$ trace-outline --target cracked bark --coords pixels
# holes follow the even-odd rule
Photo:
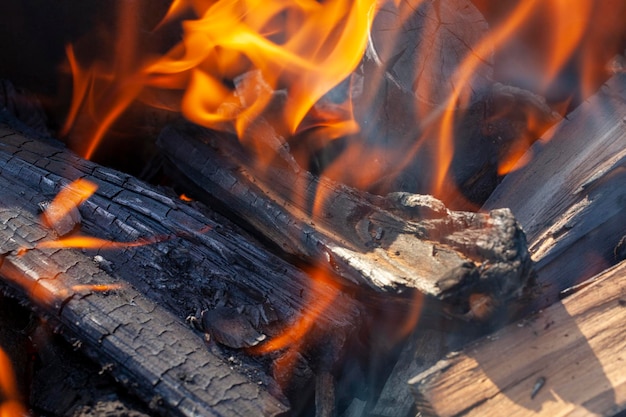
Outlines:
[[[271,389],[279,396],[279,390],[262,365],[253,363],[232,369],[218,349],[208,350],[201,336],[184,323],[186,317],[202,308],[213,308],[217,305],[242,307],[242,315],[256,325],[259,331],[271,336],[300,315],[306,299],[330,292],[341,300],[319,315],[318,325],[335,335],[340,349],[347,335],[359,326],[360,305],[336,289],[313,284],[307,275],[244,239],[226,222],[212,218],[160,190],[150,187],[131,177],[81,159],[50,141],[34,140],[10,127],[0,126],[0,188],[2,195],[0,210],[0,251],[3,255],[0,274],[11,287],[30,299],[35,308],[55,321],[66,337],[80,343],[86,352],[158,412],[169,415],[275,415],[286,411],[287,407],[269,393]],[[81,234],[119,241],[151,240],[153,244],[114,250],[104,248],[89,251],[37,248],[39,242],[58,238],[55,231],[44,227],[38,213],[38,204],[54,197],[61,188],[77,178],[87,179],[99,185],[97,193],[80,206]],[[121,286],[104,292],[87,289],[85,285]]]

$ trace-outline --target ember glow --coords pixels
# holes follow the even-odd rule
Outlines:
[[[205,126],[236,131],[240,137],[254,141],[254,136],[249,135],[250,125],[274,99],[273,91],[285,88],[288,94],[276,127],[279,132],[294,133],[313,105],[339,82],[346,78],[358,64],[364,52],[376,2],[372,0],[338,0],[319,2],[312,0],[263,2],[255,0],[201,1],[175,0],[164,19],[164,23],[191,11],[198,17],[183,23],[183,41],[163,57],[138,59],[133,62],[149,62],[139,69],[125,64],[130,51],[124,50],[122,62],[114,66],[96,65],[86,70],[78,64],[72,48],[68,48],[68,57],[74,78],[74,96],[65,130],[69,131],[81,113],[90,115],[95,119],[89,142],[81,152],[87,158],[92,156],[107,129],[133,99],[139,98],[142,87],[185,91],[180,105],[175,105],[188,119]],[[258,71],[258,77],[239,89],[229,86],[236,78],[252,71]],[[335,123],[340,131],[346,131],[345,122]]]

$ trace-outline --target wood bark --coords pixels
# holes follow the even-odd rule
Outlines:
[[[178,176],[176,183],[200,198],[222,206],[229,212],[245,221],[283,251],[324,267],[361,286],[372,288],[378,292],[400,292],[406,289],[415,289],[445,302],[453,311],[471,314],[470,295],[478,293],[487,295],[500,302],[518,297],[527,286],[532,274],[524,236],[515,220],[506,209],[483,214],[449,211],[435,198],[404,193],[396,193],[383,197],[371,195],[313,175],[296,167],[288,157],[277,156],[270,167],[258,168],[258,162],[233,137],[189,126],[165,129],[158,141],[166,159],[170,175]]]
[[[588,285],[575,294],[537,314],[505,328],[466,348],[460,353],[452,355],[410,381],[419,409],[424,416],[494,416],[498,415],[523,416],[615,415],[626,409],[626,376],[623,365],[626,342],[623,336],[626,331],[626,262],[622,263],[591,279]]]
[[[484,209],[489,210],[501,207],[510,207],[526,233],[542,289],[540,296],[528,309],[533,310],[549,305],[557,300],[560,292],[598,273],[618,261],[620,256],[619,243],[626,234],[626,185],[626,74],[622,73],[614,76],[595,94],[545,134],[542,139],[532,146],[518,169],[507,176],[485,204]]]
[[[239,366],[225,363],[226,354],[217,349],[207,350],[200,335],[183,322],[186,317],[203,308],[240,307],[240,319],[269,337],[277,334],[307,307],[305,300],[333,296],[339,301],[318,312],[316,332],[329,331],[338,356],[348,335],[358,328],[360,307],[354,300],[333,286],[314,284],[310,277],[240,236],[228,223],[209,218],[188,204],[178,200],[129,176],[84,160],[53,143],[4,125],[0,129],[0,252],[2,256],[0,275],[18,292],[30,298],[37,309],[59,323],[60,329],[117,378],[163,414],[192,415],[274,415],[286,412],[287,407],[270,394],[271,389],[280,397],[280,390],[258,362],[252,360]],[[44,225],[38,213],[40,203],[51,200],[64,187],[80,177],[98,184],[98,191],[80,206],[80,233],[114,241],[138,242],[142,239],[153,244],[115,249],[101,248],[89,251],[39,248],[41,242],[59,239],[57,233]],[[110,290],[101,292],[85,285],[110,286]]]

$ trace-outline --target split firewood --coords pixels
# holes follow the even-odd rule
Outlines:
[[[316,319],[311,334],[326,335],[323,343],[332,345],[338,358],[350,334],[359,328],[360,305],[337,287],[312,281],[310,277],[242,237],[227,222],[208,217],[187,203],[141,182],[130,176],[81,159],[52,141],[35,140],[10,127],[2,126],[0,132],[0,188],[2,194],[0,237],[1,266],[0,275],[14,292],[28,298],[37,310],[59,324],[59,330],[158,411],[170,415],[272,415],[286,411],[281,391],[262,363],[242,351],[225,349],[255,345],[278,334],[311,308],[315,309]],[[79,230],[62,237],[38,213],[62,190],[67,190],[77,178],[97,185],[96,193],[77,205],[80,215],[75,226]],[[202,338],[184,320],[202,309],[209,309],[204,317],[213,317],[206,329],[217,349],[207,349]],[[80,237],[97,238],[94,249],[63,248],[60,242],[72,247],[72,239]],[[325,308],[310,306],[306,300],[336,299]],[[233,355],[240,365],[236,366],[227,358]],[[301,345],[314,344],[316,340],[304,340]],[[257,333],[252,339],[246,329]],[[236,311],[239,315],[222,313]]]
[[[620,415],[626,408],[626,376],[623,363],[626,341],[623,336],[626,331],[626,263],[622,263],[595,277],[583,288],[573,295],[537,314],[505,328],[465,348],[461,353],[453,354],[410,381],[419,411],[425,416],[498,416],[504,413],[509,416]]]
[[[394,193],[384,197],[367,194],[297,169],[277,157],[271,167],[255,168],[254,158],[233,137],[190,126],[165,129],[158,141],[167,160],[171,176],[179,175],[177,183],[197,197],[226,208],[232,215],[241,218],[283,251],[324,267],[361,286],[372,288],[377,292],[401,292],[406,289],[416,289],[434,298],[445,301],[451,312],[468,317],[486,317],[491,309],[478,307],[484,301],[493,306],[521,296],[532,277],[531,265],[523,232],[509,211],[505,209],[484,213],[452,212],[433,197],[399,193]]]
[[[536,143],[521,160],[517,170],[508,175],[485,204],[486,211],[500,207],[509,207],[526,232],[542,289],[541,297],[528,308],[535,310],[557,301],[561,291],[582,281],[620,260],[620,242],[626,234],[626,118],[626,74],[620,73],[613,76],[597,93],[582,104],[561,122],[545,133],[543,139]]]

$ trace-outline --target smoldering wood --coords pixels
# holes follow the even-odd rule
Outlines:
[[[532,316],[510,325],[455,354],[450,355],[426,371],[414,377],[410,382],[420,412],[425,416],[499,416],[505,408],[507,415],[562,416],[578,414],[617,415],[626,408],[626,399],[623,394],[626,387],[626,375],[623,371],[623,353],[626,349],[626,342],[623,336],[626,329],[626,280],[626,263],[622,262],[591,279],[587,286],[569,297]]]
[[[507,175],[483,207],[487,210],[502,207],[510,208],[526,232],[542,289],[540,296],[529,307],[529,312],[548,305],[558,300],[560,292],[603,270],[619,260],[619,243],[626,233],[626,212],[624,203],[626,196],[626,74],[622,73],[614,76],[594,95],[588,99],[562,121],[544,134],[543,138],[530,148],[517,170]]]
[[[415,289],[445,302],[454,312],[469,313],[469,294],[485,293],[502,302],[519,297],[533,276],[523,232],[509,211],[505,209],[484,213],[452,212],[435,198],[396,192],[385,197],[368,194],[328,180],[314,176],[277,156],[270,167],[255,168],[256,160],[233,137],[188,125],[166,128],[157,140],[166,159],[166,167],[180,187],[243,220],[283,251],[324,267],[361,286],[370,288],[377,292],[399,292],[409,289]]]
[[[339,357],[346,338],[359,327],[360,306],[338,289],[312,283],[310,277],[240,236],[227,223],[209,218],[188,204],[144,184],[132,177],[81,159],[55,144],[32,139],[10,127],[2,126],[0,137],[0,181],[2,185],[2,265],[0,273],[26,296],[35,297],[33,304],[60,324],[63,333],[83,346],[85,351],[121,381],[162,412],[183,415],[221,413],[225,415],[272,415],[286,411],[286,406],[269,394],[271,390],[280,397],[280,391],[263,367],[253,361],[232,371],[221,354],[207,350],[202,337],[183,321],[200,309],[239,306],[242,319],[253,324],[259,332],[271,336],[296,319],[306,306],[304,301],[331,292],[340,301],[319,313],[318,326],[333,335],[333,347]],[[38,213],[39,202],[51,200],[61,188],[77,178],[87,179],[99,185],[97,193],[80,206],[82,234],[118,241],[135,242],[145,238],[153,244],[110,251],[105,248],[86,252],[67,249],[37,249],[37,242],[57,239],[56,231],[44,227]],[[122,286],[103,293],[81,287],[86,284]],[[19,256],[15,250],[29,248]]]

